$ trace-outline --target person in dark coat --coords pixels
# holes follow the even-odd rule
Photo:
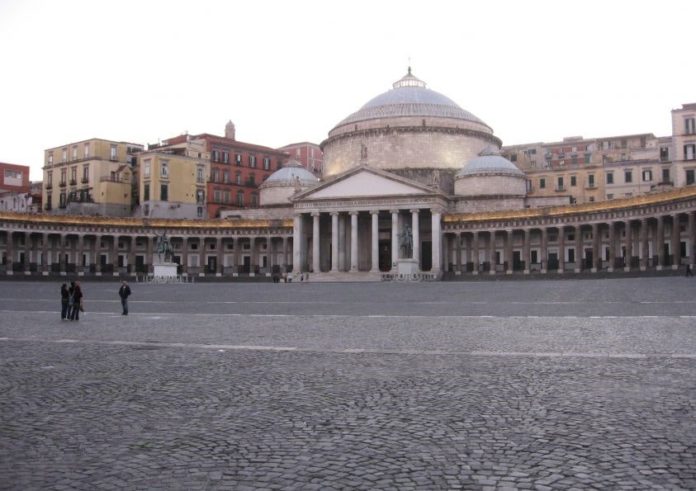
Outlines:
[[[83,299],[83,295],[80,284],[81,283],[75,281],[72,295],[73,303],[70,316],[70,320],[79,321],[79,314],[82,308]]]
[[[128,315],[128,298],[131,294],[131,290],[127,282],[124,279],[118,292],[120,297],[122,306],[122,315]]]
[[[67,320],[69,311],[70,299],[70,293],[66,283],[61,284],[61,320]]]

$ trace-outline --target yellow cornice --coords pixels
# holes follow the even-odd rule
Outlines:
[[[651,205],[660,204],[680,199],[696,197],[696,187],[688,187],[664,192],[647,194],[635,197],[581,204],[560,206],[544,208],[531,208],[520,210],[512,210],[491,212],[448,214],[443,216],[443,221],[447,223],[504,220],[524,219],[567,216],[606,211],[613,211]]]
[[[30,214],[26,213],[0,212],[0,220],[19,222],[30,222],[40,224],[71,225],[84,225],[139,228],[196,229],[225,229],[248,228],[293,227],[292,219],[277,220],[261,219],[256,220],[250,219],[225,219],[203,220],[127,218],[86,216]]]

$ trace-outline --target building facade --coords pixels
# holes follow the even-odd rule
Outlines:
[[[44,210],[49,213],[64,214],[115,216],[130,216],[137,202],[136,189],[136,154],[144,149],[143,145],[99,139],[94,138],[45,150],[43,193]]]
[[[220,172],[242,169],[246,156],[249,170],[267,175],[258,189],[258,207],[219,207],[221,219],[185,219],[49,216],[0,212],[0,248],[5,275],[128,275],[153,273],[155,235],[168,234],[181,275],[227,277],[287,272],[310,275],[315,280],[424,280],[448,276],[566,274],[674,269],[696,263],[696,187],[686,183],[693,158],[693,105],[686,105],[672,114],[677,138],[669,143],[647,134],[588,141],[576,138],[555,144],[538,144],[513,150],[503,148],[492,128],[445,96],[430,89],[409,71],[404,77],[335,126],[323,144],[326,171],[320,181],[299,163],[280,166],[286,154],[278,153],[275,163],[263,147],[234,143],[234,125],[228,124],[226,136],[198,135],[167,142],[143,155],[151,159],[150,184],[161,186],[171,178],[169,164],[174,156],[190,160],[190,169],[209,158],[211,175],[218,171],[218,176],[208,180],[207,195],[216,190]],[[546,178],[559,190],[549,194],[535,193],[533,180]],[[631,192],[634,176],[656,184],[646,193]],[[586,186],[584,203],[565,189],[581,185]],[[619,195],[608,201],[588,198],[610,189]],[[250,156],[269,156],[268,165],[255,166]],[[666,175],[656,170],[669,168],[673,185],[660,186]],[[161,195],[148,194],[149,202],[165,202]],[[529,170],[543,156],[542,168]],[[558,181],[561,172],[569,172],[568,180]],[[614,173],[615,180],[607,183],[607,173]]]
[[[301,142],[283,146],[278,149],[280,151],[288,154],[289,158],[301,164],[306,169],[313,173],[315,176],[320,177],[323,175],[323,153],[320,146],[316,144],[308,142]]]

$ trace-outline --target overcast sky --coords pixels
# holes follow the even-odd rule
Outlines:
[[[651,132],[659,136],[671,134],[670,110],[696,100],[696,64],[693,59],[695,0],[628,1],[585,0],[581,1],[450,1],[318,1],[0,0],[0,161],[30,165],[32,181],[42,179],[43,149],[95,137],[149,144],[186,132],[222,134],[227,120],[235,122],[238,140],[275,147],[298,141],[321,142],[333,126],[404,75],[410,60],[415,75],[490,125],[505,144],[558,140],[573,135],[592,137]]]

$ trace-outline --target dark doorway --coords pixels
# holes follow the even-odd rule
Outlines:
[[[427,271],[432,270],[432,241],[422,241],[421,259],[422,271]]]
[[[216,273],[217,271],[217,258],[214,256],[209,256],[207,259],[207,272],[210,273]]]
[[[380,240],[378,244],[379,248],[379,268],[381,272],[386,272],[391,270],[391,240]]]
[[[594,267],[593,262],[593,250],[590,248],[586,249],[585,250],[585,269],[590,269]]]
[[[519,271],[524,269],[524,265],[521,260],[521,255],[520,251],[513,251],[513,270],[515,271]]]
[[[242,274],[243,273],[250,273],[251,267],[251,260],[250,256],[243,256]]]

